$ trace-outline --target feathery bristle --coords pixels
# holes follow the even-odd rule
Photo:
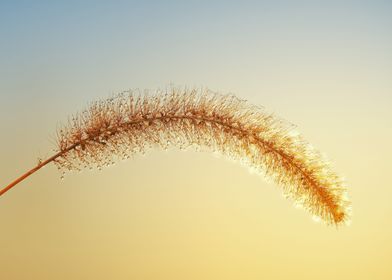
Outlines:
[[[293,199],[297,204],[301,205],[314,215],[323,219],[326,223],[338,225],[348,220],[349,203],[345,198],[345,189],[342,180],[331,169],[325,160],[299,135],[294,134],[286,123],[261,109],[231,95],[221,95],[206,89],[190,89],[171,88],[164,90],[159,90],[152,94],[128,91],[109,99],[95,102],[85,111],[72,118],[67,126],[58,132],[58,148],[61,153],[54,161],[61,170],[79,170],[84,167],[101,167],[114,163],[117,158],[125,159],[133,154],[145,152],[149,147],[160,147],[165,149],[170,145],[185,148],[191,146],[203,147],[223,154],[235,159],[244,161],[251,167],[264,172],[270,178],[283,187],[284,193]]]

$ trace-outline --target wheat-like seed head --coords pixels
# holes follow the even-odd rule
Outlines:
[[[333,172],[327,163],[300,135],[292,133],[292,129],[286,123],[261,109],[231,95],[221,95],[206,89],[190,89],[171,88],[164,90],[158,90],[153,94],[137,91],[124,92],[110,99],[95,102],[86,110],[72,118],[67,126],[58,131],[58,148],[62,155],[54,160],[58,167],[63,170],[78,170],[84,167],[101,167],[113,163],[118,158],[128,158],[131,154],[142,153],[151,146],[165,148],[172,145],[182,148],[192,146],[203,147],[245,162],[251,167],[264,172],[270,178],[283,187],[285,194],[314,215],[323,219],[326,223],[338,225],[348,220],[349,203],[346,199],[344,184],[338,175]]]

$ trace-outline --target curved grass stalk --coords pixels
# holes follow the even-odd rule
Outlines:
[[[244,161],[251,167],[263,172],[270,178],[283,187],[284,193],[315,216],[322,218],[326,223],[338,225],[348,220],[349,203],[345,198],[344,183],[337,174],[333,172],[327,163],[300,135],[292,133],[292,129],[284,122],[261,109],[231,95],[221,95],[206,89],[187,89],[172,88],[162,91],[158,90],[154,95],[132,91],[124,92],[112,98],[92,103],[89,108],[71,119],[68,124],[57,132],[58,152],[17,179],[0,191],[1,195],[47,164],[53,162],[62,172],[84,168],[102,167],[113,163],[119,158],[125,159],[136,153],[145,152],[150,146],[165,148],[172,145],[184,148],[191,146],[204,147],[221,153],[235,159]]]

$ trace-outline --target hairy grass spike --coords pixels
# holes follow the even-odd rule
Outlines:
[[[284,193],[315,216],[319,217],[329,224],[341,224],[348,220],[349,203],[345,198],[345,188],[343,182],[316,150],[312,148],[300,135],[293,133],[292,127],[276,117],[253,105],[232,95],[222,95],[206,89],[188,89],[171,87],[164,90],[157,90],[154,94],[138,91],[126,91],[110,99],[93,102],[88,109],[71,118],[68,124],[57,132],[58,152],[17,179],[0,191],[1,195],[48,163],[53,162],[64,172],[70,170],[79,170],[86,167],[102,167],[114,163],[117,158],[125,159],[131,155],[144,152],[151,146],[164,148],[173,145],[183,148],[191,146],[204,147],[221,153],[235,159],[245,161],[248,166],[263,172],[284,188]]]

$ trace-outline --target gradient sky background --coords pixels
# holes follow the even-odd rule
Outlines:
[[[392,4],[387,1],[151,1],[0,1],[0,184],[4,185],[37,163],[37,157],[51,156],[56,128],[72,114],[83,109],[89,102],[128,88],[155,88],[169,85],[207,86],[213,90],[234,93],[294,123],[307,139],[333,162],[336,170],[346,178],[353,207],[352,225],[338,229],[314,222],[308,213],[295,207],[282,196],[280,188],[253,174],[241,165],[207,153],[155,150],[101,171],[86,171],[68,174],[62,182],[54,165],[46,167],[0,199],[0,274],[2,279],[260,279],[392,279],[392,188],[391,184],[392,98]]]

